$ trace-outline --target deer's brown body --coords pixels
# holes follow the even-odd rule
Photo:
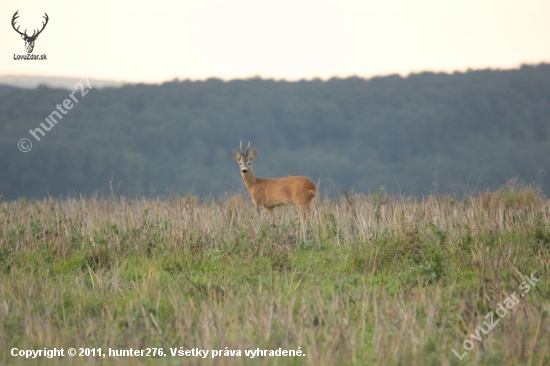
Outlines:
[[[245,184],[251,195],[254,204],[258,212],[263,208],[273,217],[273,210],[275,207],[293,204],[299,208],[302,214],[302,219],[304,238],[305,242],[305,220],[310,210],[310,203],[316,195],[317,187],[309,178],[301,176],[289,176],[281,178],[258,178],[254,173],[251,163],[255,159],[257,152],[255,148],[249,154],[248,147],[244,153],[241,144],[240,152],[233,149],[233,157],[239,163],[241,170],[241,175]]]
[[[309,178],[301,176],[290,176],[282,178],[257,178],[251,168],[247,173],[241,173],[245,184],[251,195],[253,201],[257,209],[263,207],[268,213],[272,214],[272,209],[276,207],[292,204],[296,205],[301,211],[304,216],[309,212],[311,200],[316,196],[316,186]]]

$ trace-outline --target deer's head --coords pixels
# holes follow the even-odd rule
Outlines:
[[[242,141],[240,144],[240,151],[234,150],[233,151],[233,156],[235,160],[239,163],[240,167],[242,173],[245,174],[251,169],[251,164],[254,159],[255,159],[257,152],[256,148],[254,148],[249,154],[250,141],[247,148],[245,152],[243,152],[242,147]]]
[[[19,25],[16,29],[16,20],[19,16],[17,10],[12,19],[12,26],[16,32],[20,34],[22,38],[25,42],[25,46],[27,53],[32,53],[34,48],[35,42],[38,36],[44,29],[48,22],[49,18],[45,12],[45,22],[41,22],[43,23],[42,29],[38,30],[33,30],[33,35],[29,36],[26,29],[24,33],[19,31]]]

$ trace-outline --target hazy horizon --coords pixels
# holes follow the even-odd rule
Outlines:
[[[246,77],[224,78],[213,76],[201,78],[180,78],[176,77],[169,79],[165,79],[157,81],[143,82],[145,81],[130,81],[119,79],[109,79],[103,78],[95,83],[107,81],[122,85],[125,84],[135,84],[139,83],[155,85],[159,85],[166,82],[170,82],[175,80],[182,81],[205,81],[211,79],[218,79],[223,81],[242,80],[246,80],[258,78],[265,80],[284,81],[288,82],[320,80],[325,81],[332,79],[343,79],[355,77],[367,80],[375,78],[379,78],[397,75],[406,78],[413,75],[417,75],[425,73],[444,74],[451,75],[457,73],[466,73],[472,71],[508,71],[519,70],[523,66],[529,66],[534,67],[540,65],[549,64],[550,62],[541,62],[539,63],[522,63],[514,67],[497,67],[477,68],[475,69],[444,71],[424,70],[412,72],[405,74],[400,74],[394,73],[390,74],[366,76],[357,75],[339,76],[332,76],[324,78],[318,77],[295,79],[277,78],[263,77],[259,75],[253,75]],[[72,81],[81,78],[81,76],[48,75],[33,74],[29,75],[15,74],[0,74],[0,83],[4,80],[15,78],[20,78],[37,79],[41,78],[48,79],[63,79]]]

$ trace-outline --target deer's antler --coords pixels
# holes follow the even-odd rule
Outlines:
[[[45,22],[41,22],[43,23],[43,27],[42,28],[36,35],[37,36],[43,31],[49,20],[49,18],[46,12],[44,17],[43,15],[43,18],[45,18]]]
[[[33,35],[30,37],[28,38],[36,38],[44,29],[48,22],[49,18],[46,12],[44,17],[43,15],[43,18],[45,18],[45,22],[41,22],[43,23],[43,25],[42,29],[37,32],[37,30],[33,30]]]
[[[246,152],[243,152],[242,147],[242,140],[240,143],[240,151],[242,155],[248,156],[248,152],[250,145],[250,141],[246,149]]]
[[[19,31],[20,26],[19,25],[16,29],[16,19],[18,19],[19,18],[18,11],[16,11],[12,18],[12,26],[16,32],[25,37],[25,39],[34,40],[43,31],[49,20],[47,13],[44,14],[46,15],[42,17],[45,18],[45,22],[42,22],[43,26],[42,29],[38,30],[33,30],[33,32],[32,36],[27,35],[27,30],[23,33]]]
[[[19,17],[18,12],[19,11],[16,11],[12,18],[12,26],[15,31],[21,35],[27,36],[26,35],[26,33],[23,33],[19,31],[19,25],[16,29],[16,19]]]

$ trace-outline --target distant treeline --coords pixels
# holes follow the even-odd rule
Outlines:
[[[243,187],[237,164],[232,159],[231,150],[239,147],[239,140],[259,149],[254,171],[261,177],[304,175],[321,182],[321,191],[375,192],[382,185],[389,192],[420,195],[431,192],[450,193],[497,188],[516,176],[522,182],[539,184],[550,193],[550,64],[542,64],[509,71],[484,70],[450,74],[422,73],[405,77],[391,76],[368,79],[356,78],[288,82],[260,79],[235,80],[173,81],[158,85],[137,84],[116,88],[92,88],[83,98],[77,90],[70,110],[62,105],[70,96],[71,90],[40,87],[31,90],[0,86],[0,194],[5,198],[59,196],[115,191],[123,195],[176,194],[191,193],[214,196]],[[49,131],[40,126],[56,110],[58,103],[66,113]],[[27,137],[33,144],[32,150],[23,154],[18,148],[18,141]],[[34,130],[41,141],[36,140],[28,130]],[[37,127],[44,130],[44,136],[36,132]]]

